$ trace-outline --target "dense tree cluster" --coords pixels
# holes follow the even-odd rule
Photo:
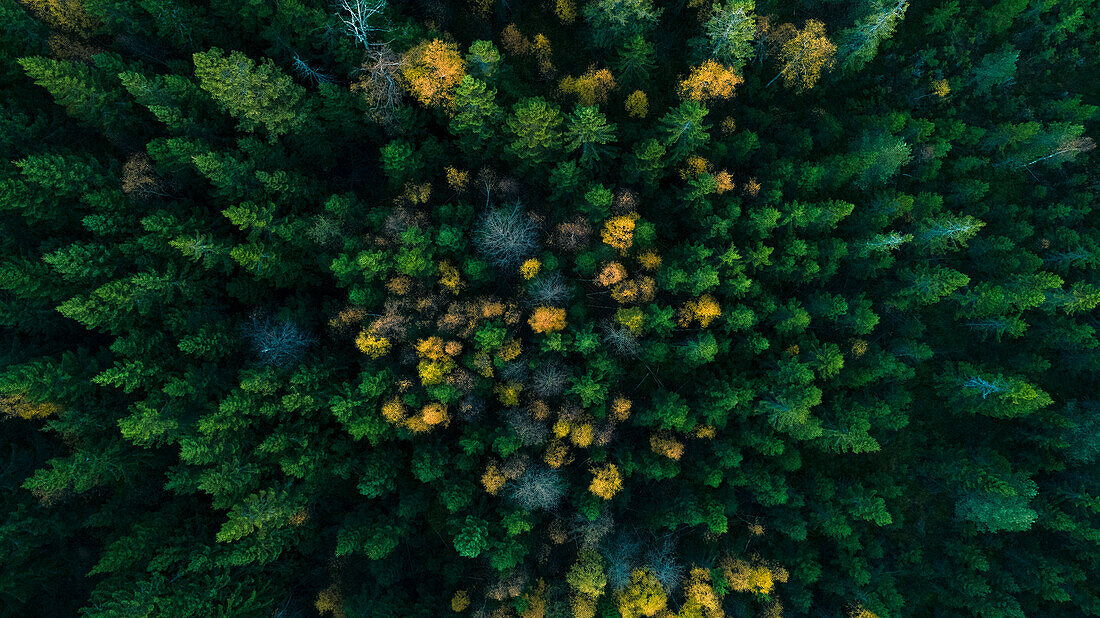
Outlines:
[[[705,0],[392,1],[0,0],[0,330],[0,419],[3,435],[0,607],[13,616],[655,617],[842,616],[1100,616],[1100,381],[1100,228],[1096,214],[1100,4],[1093,0],[855,0]]]

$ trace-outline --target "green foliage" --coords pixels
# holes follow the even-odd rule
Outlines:
[[[195,53],[193,57],[195,72],[200,87],[205,91],[229,114],[238,120],[240,129],[246,131],[253,131],[262,127],[272,140],[297,129],[305,116],[299,108],[303,103],[305,91],[269,61],[257,65],[241,52],[233,51],[226,54],[220,49],[214,48],[206,52]]]
[[[0,0],[0,332],[0,453],[1,608],[13,616],[402,616],[720,616],[1100,616],[1097,506],[1100,233],[1095,215],[1097,26],[1093,2],[804,2],[600,0],[541,3],[235,3],[224,0]]]

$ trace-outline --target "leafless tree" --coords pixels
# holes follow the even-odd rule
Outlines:
[[[336,15],[344,26],[346,34],[368,49],[372,47],[376,35],[385,30],[377,25],[387,5],[387,0],[337,0],[335,7],[337,11]]]
[[[526,257],[532,254],[537,247],[535,225],[522,209],[519,203],[510,206],[491,210],[482,215],[477,224],[474,235],[475,242],[482,253],[498,266],[507,267],[516,265]]]
[[[385,43],[369,47],[364,62],[358,70],[359,79],[351,85],[351,90],[361,92],[370,104],[373,112],[382,120],[390,119],[396,107],[401,104],[404,94],[400,84],[400,73],[404,60]]]
[[[564,482],[560,474],[557,470],[537,465],[530,465],[521,477],[508,486],[508,496],[524,509],[531,511],[539,509],[552,510],[557,506],[564,494]]]
[[[571,298],[573,290],[558,271],[543,275],[541,275],[530,284],[529,291],[530,302],[534,305],[562,306]]]
[[[308,347],[314,343],[315,339],[291,321],[274,319],[270,317],[256,317],[244,326],[244,331],[254,350],[264,364],[282,366],[299,359]]]
[[[548,362],[537,368],[532,374],[530,388],[537,397],[552,397],[562,394],[570,378],[570,372],[559,363]]]

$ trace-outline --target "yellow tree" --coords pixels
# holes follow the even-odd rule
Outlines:
[[[430,41],[425,41],[406,52],[401,70],[401,75],[405,86],[416,99],[426,106],[450,106],[453,102],[455,89],[465,76],[465,62],[455,45],[438,39]]]
[[[731,69],[712,59],[692,69],[688,77],[680,83],[680,94],[682,98],[695,100],[702,102],[713,99],[727,99],[733,96],[735,88],[744,81]]]
[[[98,20],[87,12],[81,0],[22,0],[22,3],[38,17],[50,25],[83,38],[88,38],[99,25]]]
[[[793,87],[800,92],[813,87],[817,82],[823,70],[832,67],[837,46],[827,38],[824,23],[811,19],[806,22],[803,29],[794,33],[782,46],[779,51],[779,57],[785,66],[780,73],[768,83],[768,87],[782,75],[786,86]]]
[[[589,487],[590,492],[603,499],[610,500],[622,487],[622,478],[616,464],[608,464],[602,467],[592,468],[593,479]]]
[[[616,83],[612,74],[608,69],[597,69],[593,66],[589,68],[587,72],[578,77],[566,76],[559,84],[559,90],[564,94],[572,94],[576,96],[581,106],[592,106],[606,102],[610,91],[616,87]]]
[[[667,594],[655,575],[649,570],[636,569],[631,573],[630,582],[625,589],[616,594],[616,601],[620,614],[623,618],[652,617],[667,607]]]

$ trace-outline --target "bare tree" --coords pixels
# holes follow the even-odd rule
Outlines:
[[[509,207],[491,210],[482,215],[477,224],[474,235],[474,240],[481,252],[499,267],[507,267],[516,265],[526,257],[532,254],[537,247],[535,225],[523,211],[520,204],[516,203]]]
[[[384,43],[367,49],[366,59],[358,70],[359,79],[350,86],[353,91],[361,91],[371,106],[373,112],[380,118],[384,120],[390,119],[396,107],[401,104],[404,94],[400,85],[399,76],[403,63],[403,58]]]
[[[559,503],[564,494],[564,482],[559,471],[547,467],[536,465],[530,465],[521,477],[509,485],[508,496],[522,508],[531,511],[539,509],[548,510],[553,510]]]
[[[573,292],[571,287],[565,280],[559,272],[555,271],[538,277],[529,287],[530,302],[535,305],[563,306],[571,297]]]
[[[343,25],[346,33],[369,50],[372,46],[375,35],[385,30],[376,25],[382,14],[387,7],[387,0],[336,0],[337,16]]]
[[[537,368],[532,375],[530,387],[533,393],[539,397],[552,397],[562,394],[570,378],[570,372],[561,364],[553,362],[548,362]]]
[[[282,366],[297,360],[302,356],[307,348],[315,342],[314,338],[292,322],[284,319],[278,320],[268,317],[261,318],[256,317],[244,326],[245,335],[250,341],[255,352],[264,364]]]
[[[321,83],[331,83],[332,79],[327,75],[318,70],[313,68],[296,54],[292,62],[292,69],[297,76],[304,81],[317,85]]]

